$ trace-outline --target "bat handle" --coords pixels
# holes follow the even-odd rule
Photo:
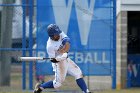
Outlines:
[[[43,58],[43,60],[48,60],[49,59],[50,60],[55,58]]]

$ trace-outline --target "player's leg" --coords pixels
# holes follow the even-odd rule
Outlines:
[[[49,81],[47,82],[41,83],[37,83],[35,86],[34,93],[41,93],[42,90],[46,88],[54,88],[53,83],[53,81]]]
[[[38,88],[39,91],[44,89],[47,88],[59,88],[62,84],[65,79],[67,71],[68,65],[67,67],[68,63],[64,61],[62,62],[61,62],[53,64],[53,68],[55,72],[55,79],[53,81],[49,81],[42,84],[41,84]],[[33,92],[36,93],[41,93],[39,92]]]
[[[35,88],[33,92],[34,93],[41,93],[42,89],[40,89],[40,84],[42,83],[36,83]]]
[[[83,78],[83,75],[81,69],[70,59],[68,59],[69,63],[68,61],[69,64],[68,71],[69,74],[75,77],[77,84],[81,89],[83,92],[84,93],[92,93],[90,92],[89,91],[85,82]]]

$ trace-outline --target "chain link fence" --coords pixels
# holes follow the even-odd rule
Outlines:
[[[32,88],[38,80],[37,79],[35,71],[36,73],[36,68],[35,64],[25,63],[18,62],[17,58],[20,56],[36,56],[35,51],[36,53],[36,38],[37,40],[36,33],[37,28],[36,15],[37,8],[36,4],[36,0],[3,0],[3,2],[0,1],[0,71],[0,91],[4,92],[7,91],[13,91],[15,92],[20,91],[23,89],[32,89]],[[85,76],[86,84],[91,87],[90,91],[91,90],[99,89],[97,90],[111,88],[112,82],[112,77],[111,75],[109,76]],[[74,93],[78,93],[75,91],[79,90],[78,91],[80,90],[78,86],[77,86],[74,78],[68,75],[63,85],[59,90],[66,90],[62,93],[67,92],[71,93],[72,92],[66,91],[68,90],[74,90],[72,93]],[[96,18],[94,19],[100,20],[102,24],[106,25],[111,29],[113,28],[112,23],[110,24],[107,23],[96,16],[92,13],[87,11],[80,6],[76,3],[77,10],[88,15],[93,16]],[[108,69],[107,67],[102,64],[94,64],[109,72],[110,70],[111,73],[112,68]],[[54,76],[52,75],[48,75],[44,78],[43,76],[43,81],[47,81],[54,78]],[[40,28],[43,26],[38,24],[38,28]],[[32,1],[33,5],[30,5],[30,1]],[[30,75],[33,75],[33,78],[30,78]],[[29,66],[33,66],[33,68],[31,67]],[[29,31],[33,30],[32,31],[32,32]]]
[[[22,52],[24,49],[26,57],[27,56],[29,56],[29,36],[30,24],[34,24],[32,26],[33,29],[32,32],[32,43],[34,43],[36,37],[34,32],[36,28],[35,18],[36,12],[35,14],[36,10],[35,2],[33,2],[33,9],[32,14],[33,12],[32,19],[32,23],[30,23],[29,19],[30,13],[30,6],[29,1],[31,0],[4,0],[0,1],[0,90],[3,91],[21,91],[22,89],[22,63],[17,60],[18,57],[23,55]],[[28,62],[25,66],[26,72],[26,87],[28,90],[29,80],[29,65]],[[25,34],[24,40],[25,42],[25,46],[23,49],[23,43],[22,45],[23,39],[23,34]],[[25,30],[25,33],[23,33],[23,30]],[[25,1],[24,4],[23,3],[22,5],[23,1]]]
[[[33,47],[32,49],[33,53],[33,56],[37,56],[34,54],[36,50],[36,31],[37,27],[36,20],[36,6],[35,1],[33,6],[32,27],[32,41],[31,43],[29,39],[30,39],[29,33],[30,27],[29,9],[30,5],[28,3],[30,2],[26,2],[26,4],[25,5],[21,4],[24,3],[20,0],[17,0],[13,1],[6,1],[0,2],[0,70],[0,92],[11,92],[15,93],[22,91],[23,89],[30,90],[30,75],[30,66],[29,68],[30,63],[25,63],[23,68],[23,63],[19,62],[17,58],[21,56],[23,56],[23,51],[25,52],[25,56],[30,56],[30,51],[29,44],[32,43]],[[64,89],[75,90],[79,90],[79,88],[77,87],[73,77],[68,76],[66,79],[66,82],[64,82],[64,86],[59,90],[66,90]],[[33,88],[36,82],[38,82],[38,78],[35,74],[36,67],[34,63],[33,66]],[[47,81],[54,78],[55,77],[51,75],[47,76],[49,75],[45,76],[44,81]],[[25,47],[23,49],[23,42],[25,43]],[[24,76],[23,76],[23,72],[24,70],[25,72]],[[23,82],[23,78],[25,78],[25,82],[24,82]],[[25,30],[25,33],[23,33],[23,30]],[[70,81],[72,81],[71,83],[67,83]],[[24,87],[23,83],[26,85]],[[30,0],[26,0],[24,1],[29,1]],[[23,69],[25,66],[25,68],[23,71]],[[74,87],[69,87],[72,86]],[[69,92],[71,91],[66,91]],[[24,36],[25,34],[25,38]]]

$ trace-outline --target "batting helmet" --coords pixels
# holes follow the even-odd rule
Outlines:
[[[62,32],[56,24],[50,24],[47,28],[47,30],[49,37],[53,37],[54,35],[58,35]]]

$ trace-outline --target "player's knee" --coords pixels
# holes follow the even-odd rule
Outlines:
[[[54,81],[53,84],[54,88],[59,88],[62,84],[62,82],[58,82]]]
[[[83,78],[83,75],[84,74],[80,73],[76,75],[75,78],[76,79]]]

